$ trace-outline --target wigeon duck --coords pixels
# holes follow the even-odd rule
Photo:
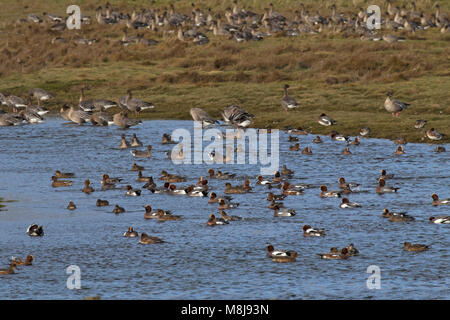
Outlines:
[[[138,139],[135,133],[134,133],[132,137],[132,139],[131,146],[134,147],[141,147],[143,146],[142,142]]]
[[[27,229],[27,231],[26,231],[29,236],[42,236],[44,235],[43,226],[39,226],[36,224],[31,224]]]
[[[160,181],[161,180],[165,180],[165,181],[173,183],[178,182],[185,182],[186,180],[186,178],[184,177],[172,174],[170,174],[163,170],[161,173]]]
[[[381,179],[385,180],[390,179],[392,179],[394,176],[394,174],[387,174],[386,170],[384,169],[382,169],[381,172],[381,174],[379,178],[378,179],[378,180]]]
[[[444,135],[440,133],[436,130],[434,128],[430,128],[432,129],[426,131],[426,136],[431,140],[436,140],[434,141],[440,140],[442,139]]]
[[[150,176],[146,181],[146,183],[141,187],[149,190],[156,188],[156,184],[153,179],[154,178]]]
[[[308,237],[314,237],[325,236],[325,230],[321,229],[315,229],[313,228],[309,225],[304,225],[302,229],[303,229],[303,236]]]
[[[412,244],[409,242],[404,242],[404,250],[409,251],[417,252],[421,252],[429,249],[429,246],[421,244]]]
[[[352,154],[348,146],[340,153],[344,155],[348,155]]]
[[[72,186],[73,182],[68,180],[58,180],[58,178],[54,176],[52,176],[52,187],[61,187]]]
[[[341,177],[338,179],[339,183],[339,188],[344,189],[349,189],[351,191],[358,188],[361,185],[356,183],[351,182],[347,183],[343,177]]]
[[[282,187],[282,194],[285,195],[300,195],[304,194],[304,191],[292,185],[288,182],[285,182]]]
[[[267,180],[263,180],[265,179],[261,176],[259,176],[258,175],[256,184],[259,185],[266,185],[272,183],[272,181]]]
[[[354,137],[356,138],[354,140],[349,142],[350,145],[360,145],[360,142],[358,137]]]
[[[191,197],[204,197],[208,195],[207,190],[196,190],[195,191],[194,186],[190,186],[185,189],[185,194],[186,194]]]
[[[416,120],[414,127],[414,128],[419,129],[423,128],[426,125],[427,121],[428,120]]]
[[[226,221],[222,219],[216,219],[215,215],[214,214],[210,214],[208,221],[206,222],[207,226],[211,226],[220,225],[228,224],[228,221]]]
[[[273,260],[277,262],[291,262],[295,261],[298,254],[297,252],[290,250],[275,250],[273,246],[268,244],[267,249],[267,256]]]
[[[394,152],[394,154],[399,155],[401,155],[405,153],[403,147],[404,146],[398,146],[397,150]]]
[[[242,186],[232,186],[231,183],[226,183],[225,185],[225,189],[224,193],[227,194],[241,194],[246,193],[246,190],[243,189]]]
[[[407,213],[396,213],[392,212],[389,217],[389,221],[394,222],[408,222],[415,221],[415,218],[406,214]]]
[[[436,146],[435,150],[433,150],[437,153],[444,152],[447,150],[443,147],[441,146]]]
[[[170,213],[164,211],[160,209],[158,210],[157,211],[157,220],[160,221],[170,221],[181,220],[182,218],[182,217],[177,215],[173,215]]]
[[[161,144],[175,144],[178,143],[172,140],[170,135],[166,133],[164,133],[162,137]]]
[[[299,143],[295,143],[297,144],[290,146],[289,150],[292,151],[299,151],[300,149]]]
[[[146,233],[142,233],[141,236],[139,243],[142,244],[152,244],[165,243],[163,242],[165,241],[160,238],[152,236],[148,236]]]
[[[152,210],[151,206],[147,204],[147,205],[144,206],[145,210],[144,217],[146,219],[154,219],[158,218],[158,213],[160,210],[164,212],[166,214],[170,214],[170,212],[166,212],[160,209],[156,210],[157,211],[152,211]]]
[[[88,179],[86,180],[85,180],[84,184],[84,188],[82,190],[84,193],[89,194],[93,192],[94,192],[94,190],[90,185],[90,180]]]
[[[443,216],[433,217],[433,216],[429,218],[429,221],[436,224],[450,224],[450,216]]]
[[[102,176],[102,180],[100,182],[103,184],[112,184],[119,183],[123,179],[115,177],[114,178],[109,176],[108,174],[103,174]]]
[[[405,215],[406,213],[407,212],[402,212],[398,213],[389,211],[388,209],[384,208],[383,210],[382,217],[387,218],[388,218],[394,215]]]
[[[209,188],[208,184],[208,180],[202,177],[200,177],[194,189],[197,190],[208,190]]]
[[[242,217],[236,216],[230,216],[226,214],[228,213],[224,212],[226,211],[220,210],[220,214],[222,219],[226,221],[238,221],[242,220]]]
[[[227,200],[223,198],[220,198],[219,201],[219,210],[225,209],[229,209],[236,208],[239,206],[239,203],[234,203],[230,202]]]
[[[393,94],[392,92],[388,92],[387,95],[386,99],[384,103],[384,106],[387,111],[392,113],[392,116],[398,117],[400,113],[401,112],[406,109],[407,109],[410,104],[409,103],[405,103],[394,99],[391,99]]]
[[[54,176],[57,178],[72,178],[76,175],[73,173],[61,172],[60,170],[56,170]]]
[[[321,194],[320,192],[320,197],[322,198],[337,197],[341,197],[341,192],[339,191],[328,191],[328,190],[327,186],[323,185],[321,187],[320,185]]]
[[[232,174],[227,172],[224,173],[220,171],[217,171],[216,176],[217,179],[224,179],[222,180],[229,179],[234,179],[236,176],[236,174]]]
[[[169,191],[170,183],[168,182],[166,182],[162,187],[156,188],[157,187],[148,189],[153,193],[160,194],[165,193],[169,193],[170,189]]]
[[[299,106],[295,99],[292,97],[288,95],[288,88],[291,87],[287,84],[285,84],[284,87],[284,94],[281,100],[281,104],[283,108],[287,113],[288,111],[289,110],[293,110]]]
[[[75,210],[76,208],[76,204],[75,206],[74,202],[70,201],[67,207],[68,210]]]
[[[312,152],[310,147],[306,147],[301,153],[307,155],[312,155]]]
[[[386,184],[385,180],[380,178],[379,180],[379,184],[376,188],[376,193],[382,194],[383,193],[392,193],[396,192],[401,188],[396,187],[386,186]]]
[[[293,137],[289,135],[288,138],[288,142],[295,142],[299,141],[299,138],[297,137]]]
[[[126,237],[138,237],[138,232],[134,231],[133,227],[130,226],[126,232],[124,232],[123,236]]]
[[[283,178],[282,178],[280,173],[279,171],[275,171],[274,176],[271,182],[271,183],[275,183],[276,184],[283,181],[285,179]],[[289,174],[288,176],[290,176]]]
[[[121,141],[119,147],[119,149],[125,149],[130,147],[130,145],[129,143],[126,139],[125,135],[123,133],[121,136]]]
[[[14,274],[15,272],[16,266],[17,265],[13,262],[12,261],[8,269],[0,269],[0,273],[1,275]]]
[[[209,198],[208,203],[217,203],[219,202],[219,198],[218,198],[216,193],[215,192],[211,192],[209,195]]]
[[[330,134],[331,139],[336,141],[347,142],[348,142],[349,138],[350,137],[337,133],[339,132],[333,131]]]
[[[13,263],[17,265],[31,266],[34,259],[34,256],[32,255],[28,255],[25,260],[19,258],[13,257],[11,259],[11,263]]]
[[[286,165],[282,165],[282,167],[281,174],[284,175],[290,175],[294,174],[294,171],[287,168]]]
[[[287,196],[283,194],[277,195],[273,194],[275,193],[269,192],[267,198],[268,201],[281,200],[282,200]]]
[[[127,189],[126,194],[128,196],[140,196],[141,194],[141,190],[137,189],[133,189],[131,185],[127,185],[126,188]]]
[[[402,137],[398,137],[400,138],[396,138],[394,141],[395,144],[403,144],[403,145],[407,144],[407,142],[406,138]]]
[[[131,170],[134,171],[143,171],[144,169],[144,167],[142,166],[140,166],[135,163],[133,163],[132,168]]]
[[[130,153],[134,156],[132,157],[139,158],[150,158],[151,156],[152,145],[148,145],[146,151],[135,150],[131,150]]]
[[[297,135],[306,135],[309,133],[301,127],[296,128],[298,129],[292,129],[288,131],[289,133]]]
[[[268,208],[270,209],[274,209],[275,207],[276,206],[280,208],[283,208],[284,206],[285,205],[281,202],[276,202],[273,200],[272,200],[269,205]]]
[[[174,184],[170,184],[169,188],[168,193],[172,195],[183,195],[187,194],[187,193],[186,189],[177,189],[177,188]]]
[[[208,171],[209,177],[210,179],[214,179],[215,177],[215,173],[214,169],[209,169]]]
[[[150,178],[151,178],[153,177],[149,177],[143,176],[142,171],[138,171],[138,176],[137,181],[142,182],[148,182]]]
[[[116,214],[124,213],[125,211],[125,209],[116,204],[115,207],[112,212]]]
[[[96,206],[100,207],[103,206],[109,206],[109,202],[106,200],[97,199]]]
[[[350,256],[354,256],[359,255],[359,251],[355,248],[353,243],[349,244],[349,246],[345,247],[347,249],[348,253]]]
[[[320,144],[318,143],[323,143],[322,138],[321,140],[320,136],[316,136],[316,137],[313,141],[313,143]]]
[[[282,208],[281,208],[276,205],[273,207],[274,213],[274,217],[287,217],[294,216],[296,215],[296,211],[294,209]]]
[[[324,126],[329,126],[333,125],[337,123],[336,121],[329,117],[324,113],[322,113],[318,118],[318,123]]]
[[[339,207],[342,208],[357,208],[361,207],[361,205],[357,203],[353,202],[350,202],[348,198],[342,198],[342,201]]]
[[[349,256],[348,250],[347,248],[343,248],[340,252],[332,252],[328,253],[318,254],[322,259],[339,260],[341,260],[349,258],[350,254]],[[334,249],[333,251],[335,251]]]
[[[432,199],[433,199],[432,203],[434,206],[441,205],[450,205],[450,198],[444,199],[439,199],[438,195],[433,193],[432,195]]]
[[[369,135],[370,133],[370,128],[366,127],[362,128],[361,128],[359,132],[359,135],[365,137]]]

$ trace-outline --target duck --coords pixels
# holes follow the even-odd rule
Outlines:
[[[396,213],[392,212],[389,216],[389,221],[394,222],[408,222],[415,221],[415,218],[406,214],[407,213]]]
[[[73,203],[75,202],[70,201],[67,207],[68,210],[75,210],[77,208],[75,204]]]
[[[164,133],[162,137],[161,144],[175,144],[178,142],[173,141],[170,135],[166,133]]]
[[[389,211],[388,209],[384,208],[383,210],[382,217],[387,218],[391,217],[393,215],[406,215],[406,212],[402,212],[398,213]]]
[[[142,171],[138,171],[138,176],[137,181],[140,182],[148,182],[151,178],[152,180],[153,182],[153,178],[151,176],[147,177],[148,176],[143,176]]]
[[[268,208],[270,209],[274,209],[276,205],[277,206],[280,208],[283,208],[284,206],[285,205],[281,202],[276,202],[273,200],[272,200],[269,205]]]
[[[432,200],[432,205],[436,206],[439,205],[450,205],[450,198],[440,200],[437,194],[433,193],[431,197],[432,197],[433,201]]]
[[[299,143],[297,143],[295,144],[291,146],[290,146],[289,150],[292,151],[299,151],[300,149]]]
[[[126,194],[128,196],[140,196],[141,194],[141,190],[137,189],[133,189],[131,185],[127,185],[126,188],[127,189]]]
[[[312,152],[310,147],[306,147],[301,153],[307,155],[312,155]]]
[[[76,175],[73,173],[61,172],[60,170],[56,170],[54,176],[57,178],[72,178]]]
[[[444,147],[440,146],[436,146],[435,150],[433,151],[437,153],[446,152],[446,149]]]
[[[209,198],[208,203],[217,203],[219,202],[219,198],[218,198],[216,193],[215,192],[211,192],[209,195]]]
[[[157,211],[157,220],[160,221],[172,221],[181,220],[182,218],[182,217],[177,215],[173,215],[170,213],[168,213],[160,209],[158,210]]]
[[[13,262],[12,261],[8,269],[0,269],[0,275],[13,274],[15,273],[16,266],[17,265]]]
[[[185,189],[185,194],[186,194],[191,197],[204,197],[208,195],[207,190],[197,190],[193,189],[196,187],[192,186],[190,186]]]
[[[31,266],[34,259],[34,256],[32,255],[28,255],[25,260],[24,260],[20,258],[12,257],[11,259],[11,263],[13,263],[17,265]]]
[[[337,133],[339,132],[333,130],[330,134],[331,139],[336,141],[347,142],[348,142],[349,138],[349,137],[342,134]]]
[[[296,215],[296,211],[294,209],[282,208],[281,208],[276,205],[273,207],[274,213],[274,217],[287,217],[294,216]]]
[[[84,189],[83,187],[82,192],[87,193],[85,194],[89,194],[93,192],[94,192],[93,186],[92,188],[90,185],[90,181],[88,178],[86,181],[85,179],[84,185]]]
[[[329,117],[324,113],[322,113],[318,118],[318,123],[324,126],[329,126],[333,125],[337,123],[336,121]]]
[[[130,153],[134,156],[132,157],[139,158],[150,158],[151,156],[151,152],[152,146],[150,145],[147,146],[147,151],[133,150],[130,151]]]
[[[299,140],[299,138],[298,137],[294,137],[289,135],[288,138],[288,142],[298,142]]]
[[[394,152],[394,154],[399,155],[401,155],[405,153],[403,147],[404,146],[398,146],[397,150]]]
[[[429,249],[429,246],[422,244],[412,244],[409,242],[404,242],[404,250],[408,251],[419,252],[425,251]]]
[[[126,237],[138,237],[138,232],[134,231],[133,227],[130,226],[126,232],[124,232],[123,236]]]
[[[288,130],[288,133],[298,135],[308,135],[308,132],[304,129],[301,127],[296,128],[298,129],[292,129]],[[298,142],[298,139],[297,140]]]
[[[223,173],[221,171],[217,171],[216,176],[217,179],[227,180],[228,179],[234,179],[236,176],[236,174],[232,174],[227,172]]]
[[[348,146],[341,152],[341,154],[346,155],[350,155],[352,154]]]
[[[415,125],[414,123],[414,128],[419,129],[423,128],[426,125],[427,121],[428,120],[416,120]]]
[[[68,180],[59,180],[54,176],[52,176],[52,187],[63,187],[72,186],[73,182]]]
[[[261,175],[257,177],[257,181],[256,184],[259,185],[265,185],[273,183],[271,182],[273,181],[265,180],[264,179]]]
[[[381,174],[379,178],[378,179],[378,180],[382,179],[385,180],[394,178],[394,174],[387,174],[387,171],[384,169],[382,169],[381,172]]]
[[[292,185],[288,182],[285,182],[282,187],[282,194],[285,195],[300,195],[304,194],[304,191],[297,187]]]
[[[426,131],[426,136],[431,140],[437,141],[442,139],[444,135],[438,132],[438,131],[433,128],[430,128],[432,129]]]
[[[268,244],[267,249],[267,256],[276,262],[292,262],[296,261],[296,257],[298,256],[298,253],[292,250],[275,250],[273,246]]]
[[[27,231],[26,231],[29,236],[42,236],[44,235],[43,226],[39,226],[36,224],[31,224],[27,229]]]
[[[321,185],[320,188],[321,191],[320,196],[322,198],[337,197],[341,197],[341,192],[339,191],[328,191],[328,190],[327,186],[323,185]]]
[[[100,207],[105,206],[109,206],[109,202],[106,200],[97,199],[96,204],[96,206]]]
[[[441,216],[435,217],[433,216],[429,218],[429,221],[436,224],[450,224],[450,216]]]
[[[360,128],[359,135],[363,137],[366,137],[370,135],[370,128],[366,127],[362,127],[364,128]]]
[[[403,137],[399,137],[395,139],[394,142],[396,144],[403,144],[403,145],[407,144],[407,142],[406,138]]]
[[[137,137],[135,133],[133,133],[131,145],[133,147],[142,147],[143,145],[143,144]]]
[[[142,166],[140,166],[135,163],[133,163],[132,166],[131,171],[142,171],[146,169]]]
[[[323,143],[322,138],[321,140],[320,136],[316,136],[316,137],[313,141],[313,143],[320,144],[318,143]]]
[[[386,111],[391,112],[393,117],[398,117],[401,112],[406,109],[407,109],[410,104],[393,99],[392,98],[393,92],[388,92],[386,96],[386,99],[384,103],[384,107]]]
[[[157,187],[148,189],[153,193],[160,194],[166,193],[169,193],[170,189],[169,191],[170,183],[168,182],[166,182],[162,187],[156,188]]]
[[[273,194],[275,193],[269,192],[267,198],[268,201],[281,200],[282,200],[287,196],[283,194],[277,195]]]
[[[172,174],[170,174],[163,170],[161,173],[161,175],[160,180],[164,180],[168,182],[174,183],[179,182],[185,182],[186,180],[186,178],[184,177]]]
[[[233,186],[229,183],[226,183],[225,185],[225,189],[224,193],[227,194],[242,194],[248,192],[241,187],[243,186]]]
[[[361,207],[361,205],[357,203],[353,202],[350,202],[348,198],[342,198],[342,201],[339,207],[344,209],[347,208],[357,208]]]
[[[281,104],[285,111],[288,112],[288,110],[293,110],[297,108],[299,106],[296,100],[292,97],[288,95],[288,89],[291,87],[287,84],[285,84],[284,87],[284,94],[281,100]]]
[[[156,188],[156,184],[153,179],[154,178],[150,176],[150,177],[147,178],[146,183],[141,187],[149,190],[154,189]]]
[[[350,257],[349,253],[347,248],[343,248],[340,252],[336,249],[332,247],[333,251],[329,253],[318,254],[322,259],[337,260],[344,260]]]
[[[122,134],[121,137],[121,141],[119,147],[119,149],[126,149],[130,147],[130,143],[126,140],[126,138],[124,134]]]
[[[360,145],[360,142],[358,137],[354,137],[356,138],[354,140],[349,142],[350,145]]]
[[[346,247],[345,248],[347,249],[348,253],[350,256],[354,256],[359,255],[359,251],[355,248],[353,243],[350,244]]]
[[[284,175],[290,175],[294,174],[294,171],[289,169],[288,169],[286,165],[282,165],[281,174]]]
[[[236,216],[232,215],[234,216],[229,216],[225,211],[221,210],[220,209],[220,214],[222,219],[226,221],[238,221],[242,220],[242,217]]]
[[[229,222],[222,219],[216,219],[216,218],[214,214],[210,214],[208,221],[206,222],[207,226],[208,226],[222,225],[229,224]]]
[[[124,213],[125,211],[125,209],[116,204],[112,212],[116,214]]]
[[[314,237],[325,236],[325,230],[321,229],[315,229],[310,226],[311,225],[304,225],[302,229],[303,231],[303,236],[308,237]]]
[[[234,203],[229,200],[225,198],[219,198],[218,202],[219,204],[219,210],[228,209],[237,208],[239,205],[239,203]]]
[[[141,236],[139,243],[142,244],[153,244],[164,243],[165,241],[160,238],[152,236],[148,236],[146,233],[142,233]]]
[[[381,178],[379,180],[379,184],[376,188],[376,193],[382,194],[383,193],[392,193],[396,192],[401,188],[396,187],[386,186],[385,180]]]
[[[347,183],[344,177],[340,177],[338,180],[339,184],[338,187],[341,189],[347,189],[353,192],[353,189],[355,189],[359,187],[361,185],[353,182],[351,182]]]

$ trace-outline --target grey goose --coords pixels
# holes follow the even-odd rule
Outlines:
[[[298,107],[298,103],[296,101],[293,97],[289,96],[287,91],[290,86],[287,84],[285,84],[284,89],[284,94],[282,98],[281,103],[282,107],[284,108],[287,113],[288,110],[292,110]]]
[[[401,112],[406,109],[407,109],[410,104],[393,99],[392,98],[393,93],[388,91],[386,99],[384,103],[384,106],[387,111],[392,113],[392,116],[398,117],[400,113]]]

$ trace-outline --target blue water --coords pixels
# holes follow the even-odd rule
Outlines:
[[[314,154],[309,156],[289,150],[286,133],[280,133],[280,162],[296,172],[290,181],[308,183],[315,186],[299,196],[289,196],[283,204],[298,211],[295,217],[274,218],[266,200],[267,188],[254,184],[260,171],[258,165],[173,165],[164,154],[174,146],[159,144],[163,133],[170,133],[177,128],[192,130],[192,121],[145,121],[141,126],[125,131],[115,128],[66,125],[62,120],[50,118],[42,124],[0,128],[0,197],[18,201],[5,203],[7,211],[0,211],[0,268],[7,268],[11,256],[24,257],[30,253],[36,258],[32,266],[20,267],[14,275],[0,276],[0,299],[77,299],[98,295],[103,299],[450,299],[448,274],[450,239],[450,225],[436,225],[428,222],[429,216],[450,215],[450,206],[431,206],[431,193],[437,193],[442,198],[450,198],[450,153],[433,153],[434,145],[408,143],[402,156],[394,156],[396,146],[391,140],[361,139],[361,146],[351,146],[352,156],[340,155],[346,144],[323,137],[324,143],[318,145],[311,143],[315,136],[299,136],[301,149],[310,145]],[[195,184],[200,176],[207,176],[208,168],[237,173],[240,178],[230,182],[234,185],[242,184],[245,176],[250,176],[254,192],[232,196],[241,206],[226,213],[245,218],[225,226],[209,227],[205,224],[210,213],[219,214],[216,204],[208,204],[208,199],[154,194],[144,189],[141,197],[127,197],[123,189],[99,191],[102,173],[123,178],[122,188],[128,183],[139,189],[144,183],[136,182],[137,172],[130,171],[133,161],[145,167],[144,176],[153,176],[158,185],[163,184],[158,178],[162,170],[187,176],[189,180],[176,186]],[[362,209],[339,209],[340,199],[320,199],[319,185],[326,184],[330,190],[337,190],[339,176],[361,184],[361,192],[349,195],[350,200],[362,204]],[[145,143],[153,146],[151,159],[134,160],[129,150],[117,150],[123,132],[129,139],[134,132]],[[342,261],[321,260],[316,254],[330,251],[330,247],[344,247],[353,242],[361,254]],[[143,218],[145,204],[172,211],[185,219],[179,221],[159,222]],[[265,256],[267,244],[273,244],[275,248],[295,250],[299,255],[296,262],[283,264],[273,262]],[[381,168],[396,176],[387,183],[401,188],[397,194],[376,195],[375,189]],[[165,244],[139,245],[138,239],[121,237],[130,225],[137,231],[165,239]],[[50,178],[56,169],[76,173],[73,186],[68,188],[52,188]],[[417,220],[410,223],[390,222],[380,216],[384,207],[394,211],[406,211]],[[81,271],[81,290],[68,290],[66,268],[70,265],[78,265]],[[370,264],[381,268],[381,289],[368,289],[366,284]],[[304,224],[326,229],[327,235],[322,238],[303,238],[301,229]],[[404,241],[431,245],[430,251],[419,253],[403,251]],[[25,231],[31,223],[44,225],[44,237],[29,237]],[[226,180],[208,180],[212,190],[222,196]],[[84,179],[90,179],[96,191],[88,196],[81,192]],[[119,215],[110,213],[116,203],[125,208],[127,213]],[[97,198],[109,200],[110,207],[95,207]],[[74,212],[65,208],[70,200],[78,206]]]

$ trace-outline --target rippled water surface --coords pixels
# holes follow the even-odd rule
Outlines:
[[[280,162],[296,172],[291,182],[311,183],[313,187],[300,196],[289,196],[283,204],[298,211],[295,217],[275,218],[266,201],[266,187],[254,185],[260,168],[255,165],[173,165],[164,154],[174,146],[159,144],[162,134],[178,128],[192,129],[192,121],[146,121],[139,127],[124,131],[114,128],[66,125],[60,119],[49,119],[43,124],[0,128],[0,197],[18,201],[6,203],[6,211],[0,211],[0,268],[6,268],[11,256],[23,257],[32,253],[35,258],[33,266],[22,267],[13,275],[0,277],[0,299],[77,299],[98,295],[106,299],[450,299],[449,274],[450,225],[428,224],[429,216],[450,215],[450,206],[432,207],[430,194],[436,193],[443,198],[450,197],[450,169],[449,152],[435,154],[430,144],[406,144],[404,156],[394,156],[395,145],[389,140],[361,139],[361,146],[351,147],[353,154],[348,157],[340,154],[346,145],[323,136],[324,144],[312,144],[313,135],[300,136],[300,147],[312,146],[313,155],[309,156],[289,150],[286,133],[280,133]],[[141,197],[126,197],[123,189],[99,191],[102,173],[120,177],[137,189],[144,184],[136,181],[137,173],[129,170],[134,160],[129,150],[117,150],[123,132],[130,138],[133,132],[146,144],[153,145],[152,158],[135,161],[145,167],[144,175],[153,176],[158,184],[161,170],[188,176],[188,181],[178,186],[193,184],[211,167],[251,177],[253,192],[232,197],[241,205],[227,213],[245,218],[225,226],[207,227],[205,223],[210,213],[218,214],[217,204],[208,204],[207,198],[152,194],[144,189]],[[349,195],[350,200],[362,204],[363,208],[343,210],[339,208],[340,199],[320,199],[319,185],[324,184],[336,191],[339,176],[361,184],[361,192]],[[329,251],[332,246],[341,248],[353,242],[361,254],[344,261],[321,260],[316,254]],[[142,218],[145,204],[172,211],[184,217],[182,221],[159,222]],[[295,263],[279,264],[267,259],[265,249],[269,243],[280,249],[292,249],[300,255]],[[397,194],[375,195],[377,177],[383,168],[396,176],[387,182],[401,188]],[[163,238],[167,243],[156,245],[138,245],[138,239],[121,237],[130,225],[138,231]],[[50,178],[56,169],[76,173],[73,186],[68,188],[52,188]],[[407,212],[416,218],[415,222],[407,223],[391,222],[381,217],[383,208]],[[68,290],[66,269],[71,264],[81,268],[81,290]],[[368,290],[366,284],[370,264],[381,268],[381,290]],[[300,228],[305,224],[326,229],[328,234],[322,238],[304,238]],[[404,241],[428,244],[432,249],[422,253],[405,252],[402,245]],[[45,237],[29,237],[25,231],[32,222],[44,226]],[[209,183],[215,193],[223,194],[225,181],[213,179]],[[83,181],[89,178],[96,191],[89,195],[82,193]],[[117,216],[111,212],[116,202],[128,211]],[[110,207],[95,207],[97,198],[110,200]],[[78,208],[74,211],[67,211],[68,201],[74,201]],[[243,183],[243,178],[230,182],[234,185]]]

